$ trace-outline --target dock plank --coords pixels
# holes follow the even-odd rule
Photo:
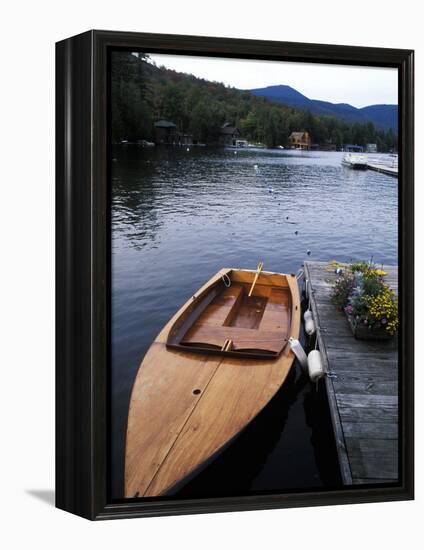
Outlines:
[[[396,339],[388,342],[361,341],[354,338],[345,315],[332,304],[330,297],[332,285],[337,276],[327,262],[308,262],[304,266],[304,276],[309,292],[311,308],[317,325],[319,329],[317,335],[319,348],[322,353],[325,370],[332,376],[325,379],[326,386],[342,477],[344,484],[391,483],[398,481],[398,349]],[[398,288],[398,266],[382,266],[387,273],[385,280],[397,294]]]

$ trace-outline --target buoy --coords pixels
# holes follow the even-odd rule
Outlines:
[[[293,233],[296,235],[298,235],[298,231],[297,230]]]
[[[312,313],[309,309],[307,309],[304,314],[304,324],[305,332],[310,336],[315,333],[315,325]]]
[[[256,163],[254,166],[255,171],[256,170],[258,170],[258,166]]]
[[[308,371],[311,382],[316,382],[325,375],[322,359],[321,352],[318,350],[312,350],[309,354],[307,359],[308,367]]]
[[[291,337],[290,336],[289,341],[289,342],[291,349],[298,360],[304,372],[308,371],[308,359],[304,350],[298,339]]]
[[[311,251],[309,250],[307,250],[307,255],[310,256],[311,255]]]
[[[273,192],[273,188],[271,187],[268,189],[269,193],[272,193]]]

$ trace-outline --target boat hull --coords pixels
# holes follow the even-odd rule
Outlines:
[[[231,270],[226,269],[219,272],[186,303],[168,323],[156,338],[142,362],[133,387],[129,411],[126,445],[125,470],[125,497],[130,498],[164,495],[214,456],[245,427],[263,408],[281,387],[293,363],[294,356],[289,347],[285,346],[279,355],[271,358],[238,357],[234,355],[194,352],[169,346],[170,333],[175,325],[192,305],[194,300],[205,293]],[[300,326],[300,302],[297,282],[295,276],[286,276],[291,295],[292,307],[288,336],[298,337]],[[244,271],[248,280],[254,277],[254,272]],[[281,273],[268,276],[282,277]]]
[[[368,162],[367,158],[362,155],[353,154],[349,152],[342,160],[342,165],[354,170],[367,170],[368,166]]]

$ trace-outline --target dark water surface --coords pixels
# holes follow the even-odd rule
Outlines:
[[[222,267],[255,268],[260,259],[270,271],[296,272],[306,258],[325,261],[375,258],[378,263],[397,264],[397,179],[370,171],[354,171],[341,166],[341,153],[305,152],[248,149],[242,150],[166,148],[146,149],[131,145],[114,147],[112,168],[112,497],[119,498],[123,493],[124,442],[130,392],[141,360],[156,335],[173,313],[207,280]],[[338,484],[325,396],[321,390],[317,392],[305,381],[296,367],[283,389],[248,429],[213,463],[181,490],[181,496],[205,496],[330,486]]]

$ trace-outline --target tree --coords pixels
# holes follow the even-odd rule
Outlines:
[[[286,106],[216,82],[212,82],[151,64],[147,55],[141,53],[115,52],[112,58],[112,140],[117,141],[124,139],[149,139],[154,137],[154,123],[162,117],[176,123],[179,131],[192,133],[194,138],[207,143],[214,143],[218,141],[221,126],[227,121],[239,127],[243,138],[256,142],[263,142],[270,146],[286,144],[289,135],[295,131],[308,131],[316,144],[324,144],[329,140],[338,147],[348,143],[363,145],[376,142],[381,151],[397,148],[397,136],[395,132],[378,129],[371,123],[350,123],[330,116],[318,116],[308,111]]]

